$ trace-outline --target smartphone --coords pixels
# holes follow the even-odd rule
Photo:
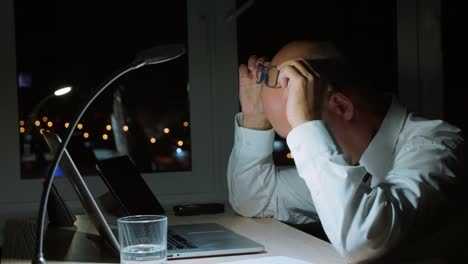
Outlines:
[[[158,214],[163,214],[165,213],[163,208],[141,175],[138,169],[127,155],[100,160],[96,162],[96,167],[99,174],[111,193],[127,215]]]

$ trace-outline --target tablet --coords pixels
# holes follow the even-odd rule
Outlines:
[[[127,215],[158,214],[164,214],[164,210],[134,164],[128,156],[126,155],[97,161],[96,166],[98,173],[114,197]]]

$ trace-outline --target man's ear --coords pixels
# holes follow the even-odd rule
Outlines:
[[[352,119],[354,115],[354,105],[352,101],[345,95],[342,93],[338,92],[334,92],[329,96],[328,105],[329,111],[333,112],[336,115],[341,117],[345,120],[348,121]]]

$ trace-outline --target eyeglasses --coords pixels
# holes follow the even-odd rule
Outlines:
[[[272,88],[279,88],[278,83],[278,79],[280,71],[278,70],[276,66],[272,65],[264,64],[259,64],[257,68],[256,79],[257,79],[256,83],[259,84],[264,83],[267,87]]]

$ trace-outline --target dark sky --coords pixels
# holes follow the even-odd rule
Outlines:
[[[442,1],[442,41],[444,68],[444,114],[448,121],[460,127],[465,131],[464,135],[468,134],[468,107],[465,106],[468,101],[468,94],[466,91],[466,76],[468,76],[468,67],[466,66],[468,59],[467,49],[468,45],[468,41],[464,34],[466,31],[466,15],[468,10],[466,1],[455,1]]]
[[[172,1],[47,1],[15,0],[16,15],[18,66],[20,70],[34,72],[35,84],[44,82],[58,85],[63,80],[71,80],[78,83],[82,88],[96,86],[103,78],[131,60],[137,51],[165,42],[187,42],[185,1],[178,0]],[[363,0],[347,1],[329,0],[325,1],[271,0],[257,0],[254,5],[238,18],[238,35],[239,61],[244,61],[252,53],[272,56],[278,48],[293,39],[313,39],[336,40],[345,47],[358,47],[382,61],[390,71],[394,71],[394,65],[396,60],[395,11],[394,1],[379,1]],[[246,0],[238,0],[239,5]]]
[[[20,107],[26,109],[35,103],[34,101],[47,95],[56,87],[69,83],[73,85],[75,89],[74,93],[81,97],[96,87],[117,70],[131,61],[138,51],[158,45],[168,43],[186,43],[186,16],[185,1],[177,0],[171,1],[48,1],[19,0],[15,2],[15,11],[18,71],[31,73],[32,77],[32,88],[20,90]],[[162,89],[147,88],[142,80],[150,79],[150,83],[158,78],[156,72],[163,76],[168,75],[160,69],[156,70],[152,66],[138,72],[139,77],[135,77],[133,73],[126,75],[115,84],[132,80],[135,84],[131,88],[140,87],[146,90],[146,98],[156,97]],[[183,80],[187,78],[186,69],[178,76]],[[171,90],[164,90],[165,95]],[[108,99],[112,96],[102,96]]]
[[[78,91],[78,95],[62,101],[61,108],[76,104],[70,100],[83,101],[82,95],[87,94],[112,73],[132,60],[134,54],[143,49],[164,43],[187,43],[186,12],[185,0],[160,1],[152,0],[129,1],[54,1],[15,0],[17,64],[18,70],[32,74],[33,88],[19,90],[20,108],[26,111],[64,81],[70,81]],[[271,56],[288,41],[296,39],[331,40],[341,47],[360,56],[375,69],[373,77],[381,82],[385,90],[396,91],[397,79],[396,0],[356,0],[352,1],[338,0],[259,0],[238,18],[238,61],[243,64],[251,54]],[[467,45],[458,34],[467,30],[463,26],[463,17],[466,12],[464,1],[442,1],[442,14],[445,112],[447,120],[468,130],[466,98],[460,90],[467,72],[466,61],[460,55]],[[142,89],[146,93],[142,100],[151,103],[153,98],[172,98],[153,105],[176,105],[184,95],[187,73],[168,69],[167,73],[163,70],[149,67],[124,76],[116,85],[132,82],[133,89]],[[153,86],[162,76],[177,76],[180,89],[165,89],[169,80],[165,80],[163,88]],[[110,105],[112,96],[107,95],[103,105]],[[186,57],[177,63],[186,65]],[[237,0],[239,6],[248,0]]]
[[[291,40],[300,39],[307,39],[332,41],[343,50],[371,65],[373,69],[378,69],[373,73],[377,79],[385,80],[383,90],[396,91],[397,78],[396,63],[397,63],[395,1],[388,1],[356,0],[352,1],[334,0],[321,1],[315,0],[304,1],[296,0],[279,1],[275,0],[257,0],[254,5],[238,18],[238,28],[239,61],[244,63],[251,54],[258,54],[272,57],[279,48]]]
[[[32,105],[28,101],[43,97],[64,80],[71,81],[85,94],[122,66],[131,61],[135,53],[143,49],[163,43],[176,42],[187,43],[186,14],[185,0],[162,1],[147,0],[139,1],[51,1],[15,0],[16,15],[18,71],[32,72],[34,89],[19,92],[23,106]],[[293,39],[333,40],[342,47],[362,56],[376,71],[373,77],[384,81],[385,89],[395,91],[397,86],[396,7],[395,1],[356,0],[352,1],[336,0],[319,1],[315,0],[289,0],[285,1],[273,0],[257,0],[254,5],[238,18],[238,55],[239,63],[245,62],[250,54],[273,56],[282,45]],[[444,34],[444,43],[445,63],[460,63],[451,48],[455,46],[457,36]],[[451,17],[451,27],[444,24],[446,32],[458,24],[462,13],[462,8],[454,4],[450,5],[444,1],[443,10],[451,10],[444,17]],[[458,74],[453,73],[458,67],[445,67],[445,73],[452,81],[452,87]],[[126,76],[122,81],[126,78],[141,80],[152,77],[150,69],[145,78]],[[449,89],[447,95],[457,98],[457,92]],[[159,93],[162,89],[150,89],[149,93]],[[446,109],[450,113],[457,113],[457,109]],[[247,0],[238,0],[239,6]],[[169,91],[163,91],[165,97]]]

